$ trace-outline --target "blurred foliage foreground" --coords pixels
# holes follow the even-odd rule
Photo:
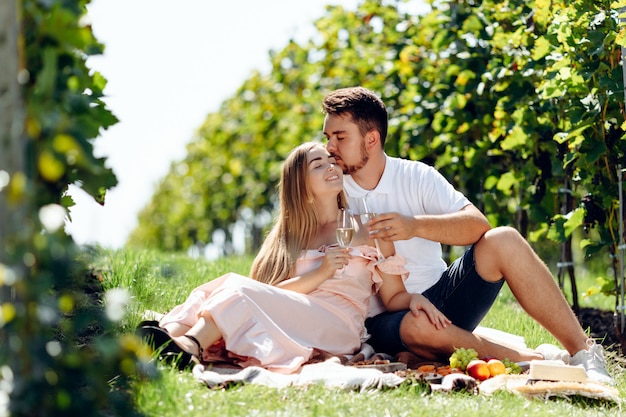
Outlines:
[[[3,153],[0,157],[0,212],[4,216],[0,230],[0,343],[0,415],[23,416],[138,416],[129,385],[130,380],[146,374],[141,365],[148,355],[135,336],[119,336],[112,332],[127,297],[124,291],[112,290],[103,295],[100,283],[81,262],[77,262],[79,251],[63,229],[67,207],[73,204],[65,195],[68,184],[76,184],[102,203],[105,191],[116,184],[115,174],[104,166],[104,160],[93,157],[92,138],[117,121],[101,101],[105,80],[100,74],[91,72],[85,65],[86,56],[103,52],[103,46],[97,42],[85,20],[87,0],[40,1],[24,0],[2,2],[0,12],[4,22],[0,44],[4,50],[1,82],[8,86],[0,92],[11,96],[3,109],[14,117],[0,128]]]

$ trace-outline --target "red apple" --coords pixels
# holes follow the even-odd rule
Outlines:
[[[476,359],[469,362],[466,369],[467,374],[472,377],[480,381],[484,381],[490,377],[490,373],[489,368],[487,364],[484,360]]]

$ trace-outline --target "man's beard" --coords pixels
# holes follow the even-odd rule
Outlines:
[[[357,172],[365,166],[369,159],[369,155],[367,151],[364,142],[361,147],[361,159],[357,164],[353,165],[345,165],[343,169],[343,175],[351,175]]]

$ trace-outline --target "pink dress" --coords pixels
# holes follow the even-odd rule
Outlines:
[[[175,321],[192,327],[202,311],[209,311],[221,332],[225,349],[239,366],[258,365],[281,373],[294,373],[311,358],[315,348],[336,355],[350,355],[359,349],[366,332],[364,325],[371,295],[375,294],[382,283],[382,279],[374,267],[377,257],[375,249],[369,246],[359,246],[352,249],[353,258],[345,268],[344,277],[339,270],[310,294],[303,294],[269,285],[234,273],[229,273],[194,289],[186,301],[165,315],[160,322],[161,326]],[[295,275],[300,275],[320,266],[326,247],[315,250],[305,250],[297,261]],[[403,258],[395,256],[389,258],[378,266],[386,272],[407,276]],[[203,361],[210,362],[224,359],[217,344],[204,351]]]

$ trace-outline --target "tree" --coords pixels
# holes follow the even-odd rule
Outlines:
[[[104,161],[94,157],[91,140],[116,120],[101,100],[105,79],[99,74],[91,74],[85,63],[87,55],[102,52],[102,46],[95,40],[89,27],[78,22],[86,12],[87,0],[45,2],[27,0],[20,2],[2,2],[0,48],[3,57],[0,75],[1,110],[0,135],[2,150],[0,157],[0,213],[3,219],[0,231],[0,284],[3,296],[0,312],[2,384],[2,395],[10,398],[9,411],[11,416],[85,415],[136,415],[126,384],[136,372],[137,358],[143,354],[139,339],[118,340],[110,333],[113,323],[104,313],[98,291],[86,265],[80,262],[78,249],[63,229],[66,208],[73,203],[64,196],[69,183],[78,183],[98,201],[103,201],[105,191],[117,183],[114,174],[104,166]]]
[[[329,7],[328,17],[320,19],[317,24],[323,39],[318,43],[311,41],[303,46],[291,41],[283,50],[269,54],[273,68],[269,74],[255,74],[241,86],[233,97],[225,101],[217,113],[209,115],[199,130],[196,139],[187,147],[188,155],[181,161],[174,163],[152,199],[139,216],[139,225],[131,234],[128,244],[150,246],[165,250],[186,250],[199,241],[206,244],[211,242],[213,233],[223,229],[228,237],[235,221],[244,221],[253,239],[248,249],[255,252],[261,241],[262,231],[275,207],[275,191],[279,176],[281,162],[293,147],[304,140],[321,139],[323,118],[321,111],[321,100],[328,87],[339,83],[356,84],[362,75],[372,72],[372,79],[384,81],[384,67],[379,64],[374,72],[368,54],[375,53],[381,45],[376,38],[385,37],[368,24],[355,35],[374,39],[363,53],[363,60],[353,54],[349,45],[328,42],[340,31],[361,25],[363,15],[345,11],[342,7]],[[378,5],[369,15],[380,9],[391,15],[395,7]],[[364,7],[372,8],[373,2],[365,2]]]
[[[398,71],[408,75],[402,79],[411,91],[402,97],[403,114],[410,114],[400,137],[412,158],[430,157],[445,174],[463,187],[474,201],[480,201],[493,224],[513,223],[535,243],[544,237],[566,245],[575,231],[584,233],[583,246],[586,256],[602,252],[613,259],[622,237],[618,237],[616,165],[624,156],[623,79],[619,46],[615,41],[618,29],[616,12],[609,1],[546,2],[538,0],[533,2],[445,2],[449,5],[433,12],[411,36],[415,43],[407,45],[397,64]]]
[[[0,55],[4,57],[0,65],[0,108],[0,147],[3,151],[0,155],[0,192],[7,186],[11,177],[24,170],[24,152],[20,142],[19,127],[23,123],[24,115],[21,92],[18,83],[18,73],[19,69],[17,49],[19,29],[15,17],[17,13],[17,5],[15,1],[0,3],[0,29],[2,33],[0,37]],[[23,209],[19,203],[9,205],[9,189],[5,192],[0,194],[0,218],[5,219],[0,226],[0,241],[6,241],[9,236],[16,236],[19,232],[19,225],[25,223]],[[3,244],[0,248],[0,262],[6,261],[6,250]]]
[[[182,223],[170,217],[157,234],[149,224],[154,215],[164,218],[173,201],[188,221],[190,195],[194,198],[193,223],[207,225],[201,237],[208,239],[216,228],[224,228],[243,215],[242,207],[256,214],[273,210],[270,194],[276,184],[278,164],[287,150],[304,140],[319,137],[323,119],[318,110],[324,93],[335,88],[359,84],[378,92],[390,110],[390,127],[386,151],[391,155],[422,160],[435,166],[486,213],[492,225],[515,225],[536,247],[563,245],[566,253],[573,234],[580,233],[585,259],[596,258],[614,267],[613,280],[604,290],[616,289],[617,266],[612,261],[623,237],[618,235],[616,166],[624,157],[624,96],[619,31],[618,5],[607,1],[474,1],[444,0],[433,2],[432,12],[416,17],[403,11],[402,2],[362,1],[355,12],[332,6],[316,23],[318,34],[304,46],[293,43],[271,55],[273,69],[269,75],[254,75],[216,114],[210,115],[190,148],[194,161],[203,160],[203,168],[185,170],[186,181],[201,184],[191,194],[181,194],[182,175],[173,168],[165,181],[168,193],[161,186],[141,218],[135,236],[142,235],[143,243],[160,247],[164,235],[176,236]],[[189,239],[169,247],[186,250]]]

